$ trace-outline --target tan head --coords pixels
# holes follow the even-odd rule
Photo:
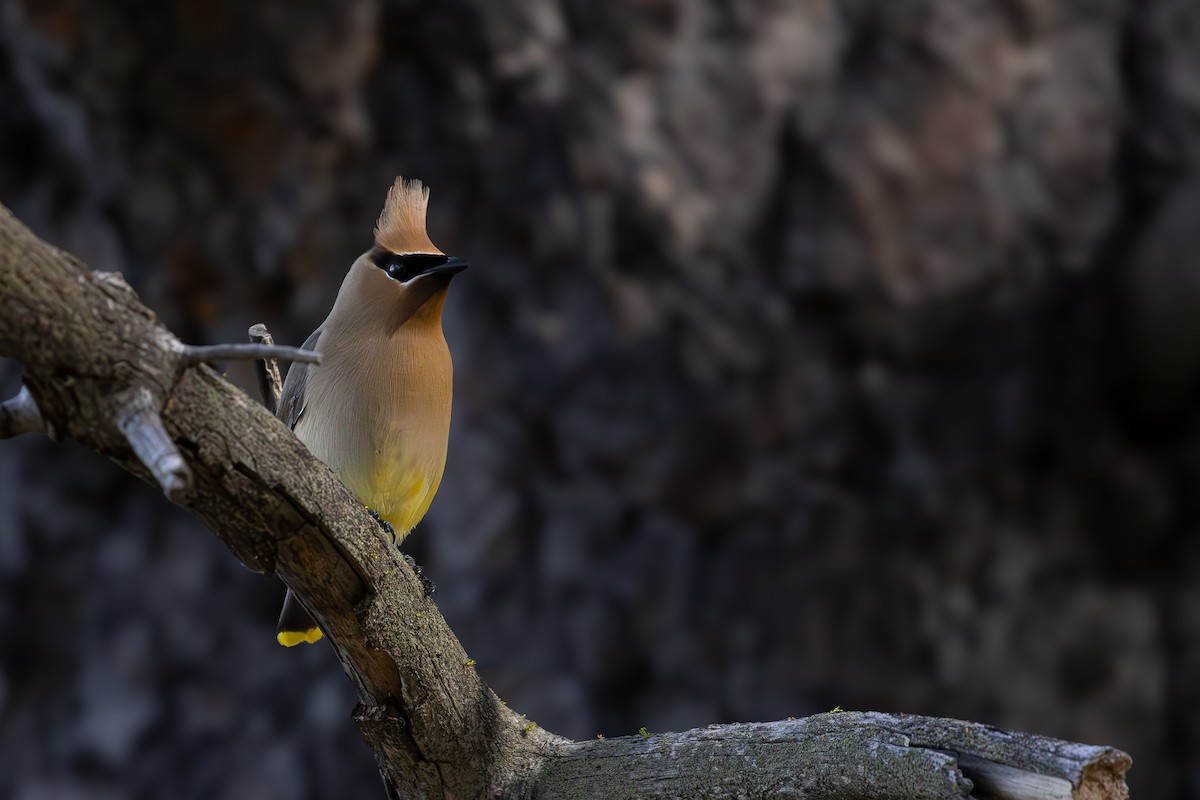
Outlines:
[[[397,178],[388,193],[384,208],[375,229],[375,246],[356,261],[348,274],[334,309],[377,319],[393,332],[408,321],[440,323],[440,313],[451,277],[467,268],[467,262],[460,258],[447,256],[430,241],[426,228],[426,214],[430,191],[418,181]]]

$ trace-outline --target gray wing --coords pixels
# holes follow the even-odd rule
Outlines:
[[[277,413],[278,418],[285,422],[289,429],[294,429],[304,410],[306,401],[305,392],[310,364],[292,362],[283,384],[279,406]],[[301,349],[313,351],[317,350],[317,343],[324,329],[318,327],[303,344]]]

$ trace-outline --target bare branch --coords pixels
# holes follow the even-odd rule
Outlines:
[[[714,726],[682,732],[572,743],[546,762],[537,780],[537,797],[571,797],[577,800],[619,800],[626,798],[785,796],[834,800],[865,797],[916,800],[984,796],[1001,800],[1084,800],[1127,797],[1123,778],[1131,763],[1128,755],[1112,748],[1084,745],[949,719],[864,712],[838,712],[779,722]],[[770,792],[754,791],[752,787],[771,787]]]
[[[181,355],[186,364],[192,365],[220,360],[246,360],[270,358],[282,359],[302,363],[320,364],[322,356],[320,353],[299,348],[279,345],[231,343],[225,344],[200,346],[194,345],[181,345]]]
[[[257,377],[261,395],[264,406],[273,414],[277,413],[282,391],[282,380],[276,358],[267,357],[258,359],[255,364]],[[269,346],[274,346],[273,338],[264,323],[258,323],[251,327],[248,332],[249,337],[253,343]]]
[[[192,486],[192,474],[164,427],[150,391],[143,386],[119,395],[116,425],[142,463],[162,488],[166,496],[175,503],[181,503]]]
[[[25,433],[40,432],[45,432],[47,427],[36,402],[26,386],[22,386],[17,395],[0,404],[0,439],[11,438]]]

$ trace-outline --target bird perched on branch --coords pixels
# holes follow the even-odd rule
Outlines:
[[[452,360],[441,326],[442,309],[452,277],[469,266],[463,259],[445,255],[430,240],[425,227],[429,192],[420,182],[397,179],[390,190],[375,231],[375,246],[352,263],[328,317],[302,346],[324,354],[320,366],[293,363],[284,382],[278,415],[314,455],[330,466],[369,509],[391,526],[397,545],[425,515],[441,482],[446,458],[452,395]],[[284,647],[319,640],[323,634],[289,588],[279,622],[277,639]]]

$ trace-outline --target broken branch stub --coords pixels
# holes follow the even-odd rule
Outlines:
[[[272,414],[276,415],[282,392],[282,380],[277,360],[271,357],[263,357],[255,361],[255,370],[261,397],[264,404]],[[247,331],[252,343],[270,346],[274,344],[273,338],[264,323],[257,323]]]
[[[40,432],[50,432],[35,401],[27,386],[22,386],[17,395],[0,404],[0,439],[10,438],[27,433]]]
[[[181,503],[193,484],[192,474],[179,451],[166,431],[156,403],[150,391],[144,385],[118,395],[114,399],[116,404],[115,413],[116,425],[138,458],[172,502]]]

